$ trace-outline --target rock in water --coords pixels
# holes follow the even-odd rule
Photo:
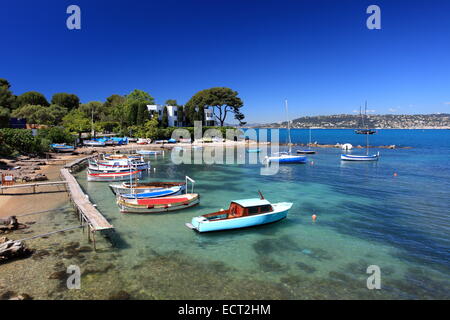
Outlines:
[[[9,240],[9,239],[5,237],[1,237],[0,240],[0,263],[13,259],[28,256],[33,252],[29,249],[20,241]]]

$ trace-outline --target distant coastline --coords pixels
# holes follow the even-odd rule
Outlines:
[[[395,115],[391,114],[383,115],[368,115],[362,119],[360,115],[346,114],[337,114],[339,115],[311,116],[298,118],[291,121],[291,129],[306,129],[310,128],[319,129],[355,129],[360,128],[389,129],[450,129],[450,114],[426,114],[404,115]],[[264,124],[250,124],[245,127],[251,128],[282,128],[287,126],[287,121],[274,123]]]
[[[380,130],[450,130],[450,126],[447,126],[443,127],[422,127],[400,128],[373,128],[371,129]],[[282,126],[284,127],[257,126],[244,126],[246,127],[241,127],[239,128],[246,129],[256,129],[254,128],[263,129],[287,129],[287,127]],[[351,130],[355,130],[356,128],[334,127],[311,127],[311,129],[321,129],[326,130],[333,129],[337,129],[342,130],[340,129]],[[293,129],[310,129],[308,128],[290,128]]]

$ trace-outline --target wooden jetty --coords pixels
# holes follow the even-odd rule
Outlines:
[[[0,194],[4,194],[4,190],[8,189],[23,188],[32,188],[34,194],[35,192],[36,194],[36,188],[40,186],[48,186],[61,185],[65,186],[67,183],[67,181],[54,181],[50,182],[31,183],[27,184],[19,184],[3,186],[0,186]]]
[[[75,178],[71,174],[67,168],[62,168],[61,173],[62,177],[66,180],[72,201],[76,208],[79,212],[81,216],[84,220],[90,227],[92,232],[109,229],[113,229],[113,227],[94,206],[89,200],[82,190]]]

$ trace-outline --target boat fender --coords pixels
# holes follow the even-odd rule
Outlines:
[[[314,213],[312,216],[312,221],[315,222],[317,218],[317,217]]]
[[[154,207],[154,205],[149,205],[148,204],[147,209],[153,209]]]

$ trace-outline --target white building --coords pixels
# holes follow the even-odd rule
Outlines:
[[[180,123],[180,121],[178,121],[178,107],[176,106],[149,105],[147,105],[147,106],[148,110],[151,114],[152,113],[154,112],[158,114],[158,119],[162,121],[163,112],[165,107],[167,107],[168,115],[168,123],[169,127],[179,127],[184,126],[184,123]],[[208,126],[214,126],[215,122],[213,112],[211,108],[205,108],[205,125]]]

